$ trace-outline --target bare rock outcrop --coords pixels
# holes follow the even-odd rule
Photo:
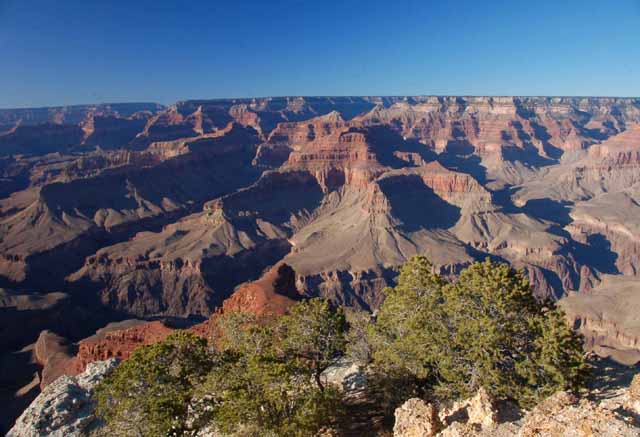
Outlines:
[[[35,344],[34,351],[35,358],[42,367],[40,388],[42,389],[53,382],[59,377],[65,374],[69,374],[70,365],[69,364],[73,357],[74,351],[68,340],[50,331],[46,330],[42,331]],[[77,373],[72,370],[71,373]]]
[[[412,398],[407,401],[395,411],[394,437],[428,437],[435,436],[440,430],[442,426],[439,420],[436,407],[432,404],[426,404],[423,400],[416,398]]]
[[[477,394],[469,400],[467,410],[469,419],[467,423],[480,425],[483,428],[488,428],[497,424],[497,410],[495,405],[496,401],[484,388],[480,388]]]
[[[93,428],[98,425],[94,412],[95,406],[91,396],[94,386],[117,366],[118,361],[114,359],[106,361],[91,363],[84,372],[76,376],[62,376],[53,383],[46,387],[22,414],[8,433],[7,437],[28,437],[45,436],[60,437],[81,436],[85,435]]]
[[[346,357],[343,357],[337,360],[322,373],[321,378],[324,384],[331,384],[344,392],[347,397],[357,397],[362,394],[367,385],[367,377],[364,365]]]
[[[544,401],[534,408],[524,419],[522,426],[517,437],[538,437],[554,435],[560,435],[570,437],[587,437],[591,436],[614,437],[625,437],[638,436],[640,432],[639,428],[624,421],[621,417],[610,411],[602,408],[593,402],[585,399],[580,400],[570,393],[564,392],[559,392]]]
[[[499,411],[497,403],[494,397],[481,387],[475,395],[467,399],[455,402],[451,406],[443,408],[439,411],[439,417],[444,426],[441,436],[456,436],[477,435],[481,432],[486,434],[495,429],[499,421]]]
[[[612,436],[628,437],[640,435],[640,429],[633,413],[637,395],[637,380],[614,399],[596,401],[586,397],[580,398],[568,392],[558,392],[540,403],[530,412],[519,411],[515,405],[507,402],[498,403],[485,391],[481,389],[475,396],[438,411],[436,407],[419,399],[411,399],[396,410],[396,424],[394,428],[394,436],[410,436],[469,437],[473,436],[528,437],[567,436],[571,437]]]

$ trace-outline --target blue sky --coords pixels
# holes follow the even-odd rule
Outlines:
[[[430,94],[473,95],[605,95],[640,96],[640,0],[548,0],[530,1],[446,0],[438,1],[318,0],[152,1],[0,0],[0,107],[15,107],[122,101],[152,101],[167,103],[190,98],[238,97],[280,95],[407,95]]]

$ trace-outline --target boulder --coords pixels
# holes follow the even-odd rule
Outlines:
[[[483,428],[488,428],[497,424],[497,411],[494,397],[489,394],[484,388],[480,388],[475,396],[469,399],[467,410],[469,419],[468,424],[475,424],[479,425]]]
[[[444,424],[451,425],[457,423],[473,425],[484,429],[494,427],[498,422],[498,411],[495,398],[491,395],[482,387],[478,391],[475,396],[464,400],[455,402],[450,408],[442,409],[439,415],[440,419]]]
[[[413,398],[408,400],[401,406],[395,410],[395,414],[394,437],[424,437],[435,436],[441,429],[442,425],[438,417],[437,410],[435,406],[417,398]]]
[[[321,376],[324,383],[333,385],[344,391],[347,394],[356,394],[361,392],[366,388],[367,378],[362,366],[356,362],[344,357],[342,357],[324,371]]]
[[[437,437],[476,437],[481,436],[487,435],[481,431],[477,425],[473,425],[468,423],[454,422],[439,433]]]

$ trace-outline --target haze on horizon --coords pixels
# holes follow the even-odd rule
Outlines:
[[[0,108],[48,106],[106,102],[147,101],[167,104],[186,99],[296,95],[523,95],[640,96],[640,0],[600,1],[501,1],[479,2],[470,0],[385,2],[380,0],[307,2],[298,0],[190,2],[149,1],[86,4],[78,0],[55,2],[43,0],[0,0],[0,80],[2,84]]]

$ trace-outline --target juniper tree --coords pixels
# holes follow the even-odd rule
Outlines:
[[[538,302],[534,297],[528,280],[522,272],[513,270],[508,265],[489,261],[475,263],[463,271],[456,282],[448,282],[434,273],[431,264],[423,257],[414,257],[402,267],[397,286],[385,290],[386,299],[370,332],[375,366],[391,374],[403,374],[412,379],[415,387],[442,399],[455,399],[471,395],[481,386],[498,397],[511,398],[527,406],[557,390],[576,389],[584,383],[585,367],[580,338],[567,326],[561,311],[549,302]]]
[[[325,299],[316,298],[301,302],[292,307],[289,312],[278,320],[275,333],[276,338],[280,339],[278,345],[284,358],[292,361],[309,371],[321,391],[325,389],[320,376],[334,361],[338,357],[344,353],[346,346],[346,320],[342,308],[337,308]]]
[[[200,385],[213,366],[212,357],[207,349],[206,341],[190,333],[183,331],[176,331],[163,341],[136,349],[129,358],[117,367],[114,372],[99,383],[93,395],[97,401],[96,415],[106,421],[106,427],[102,431],[103,435],[138,436],[181,435],[188,431],[187,420],[188,410],[195,388]]]

